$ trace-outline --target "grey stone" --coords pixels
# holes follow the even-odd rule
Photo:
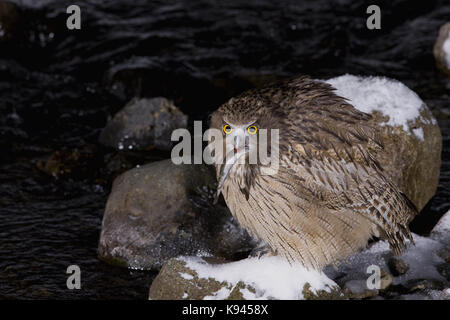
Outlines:
[[[378,295],[378,290],[376,289],[369,289],[367,286],[366,280],[351,280],[347,282],[346,282],[344,286],[344,291],[346,295],[347,296],[351,299],[361,299],[366,298],[373,297]]]
[[[8,37],[12,34],[19,24],[20,16],[19,10],[17,6],[13,2],[0,0],[0,41]]]
[[[388,262],[388,265],[389,269],[394,276],[397,276],[405,274],[408,271],[409,267],[406,262],[405,262],[401,259],[397,257],[391,257]]]
[[[222,205],[212,205],[216,182],[213,168],[203,165],[175,165],[168,159],[130,170],[117,177],[113,184],[112,191],[107,202],[103,220],[98,252],[100,258],[110,263],[136,269],[158,269],[170,258],[181,255],[211,255],[231,259],[250,251],[255,245],[248,234],[236,224],[228,209]]]
[[[132,149],[141,150],[155,148],[162,150],[170,150],[172,146],[171,137],[173,130],[180,128],[186,128],[188,117],[184,114],[168,100],[161,97],[149,99],[142,99],[134,98],[120,111],[110,120],[100,134],[99,140],[102,144],[119,149]]]
[[[446,54],[443,49],[444,42],[450,37],[450,22],[447,22],[447,23],[441,26],[440,30],[433,49],[433,53],[435,58],[437,68],[447,75],[450,75],[450,71],[449,62],[446,61]]]

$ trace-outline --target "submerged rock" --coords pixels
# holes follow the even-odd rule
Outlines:
[[[440,130],[436,120],[429,109],[416,93],[398,81],[381,77],[361,77],[350,75],[344,75],[326,81],[337,89],[336,93],[341,96],[347,98],[354,107],[361,111],[372,114],[374,124],[379,127],[379,138],[384,146],[384,153],[377,159],[385,171],[416,206],[420,211],[435,193],[438,185],[441,162],[442,138]]]
[[[19,21],[19,10],[17,6],[13,3],[9,1],[0,0],[0,41],[9,36],[13,31],[16,27]]]
[[[114,264],[139,269],[159,269],[167,259],[181,255],[211,255],[232,259],[251,250],[254,245],[248,234],[237,225],[226,207],[220,205],[212,206],[212,198],[216,183],[213,168],[201,165],[175,165],[169,160],[164,160],[133,169],[122,174],[114,181],[112,191],[108,199],[103,219],[99,245],[99,255],[101,259]]]
[[[450,75],[450,22],[449,22],[441,26],[438,36],[433,49],[433,53],[435,58],[437,68],[448,75]]]
[[[165,264],[153,282],[150,289],[149,298],[154,300],[161,299],[220,299],[244,300],[255,299],[343,299],[344,297],[339,287],[322,273],[315,271],[309,271],[298,265],[292,266],[286,261],[279,257],[249,258],[234,262],[203,259],[198,257],[179,257],[170,260]]]
[[[50,155],[46,161],[39,161],[36,163],[36,167],[43,172],[56,178],[68,177],[76,179],[82,179],[94,176],[94,174],[102,164],[102,160],[95,145],[86,145],[80,149],[64,149],[55,151]]]
[[[169,100],[159,97],[150,99],[142,99],[134,98],[120,111],[110,120],[100,134],[99,140],[102,144],[116,148],[120,150],[125,149],[135,149],[139,150],[155,148],[162,150],[170,150],[172,145],[171,136],[173,130],[180,128],[186,128],[188,118],[175,106]]]

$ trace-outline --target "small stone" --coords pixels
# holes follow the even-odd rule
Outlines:
[[[10,36],[10,34],[14,32],[14,30],[18,27],[20,19],[20,13],[17,5],[10,1],[0,0],[0,41]]]
[[[438,36],[433,49],[433,53],[435,58],[437,68],[448,75],[450,75],[450,22],[449,22],[441,26]]]
[[[392,276],[383,270],[380,271],[381,276],[380,283],[380,290],[385,290],[391,285],[393,281]]]
[[[142,99],[134,98],[120,111],[110,120],[100,134],[99,141],[104,145],[113,147],[119,150],[143,150],[155,148],[162,150],[170,150],[172,146],[171,136],[174,129],[187,128],[187,121],[188,117],[181,112],[173,103],[162,97],[148,99]]]
[[[406,262],[405,262],[401,259],[397,257],[391,257],[388,262],[388,265],[389,269],[393,276],[399,276],[405,274],[409,269],[409,267]]]
[[[409,292],[414,292],[428,290],[442,290],[446,287],[444,283],[440,281],[433,279],[414,279],[412,280],[411,280],[406,283],[406,287],[407,287]]]
[[[439,273],[449,281],[450,281],[450,264],[448,263],[444,263],[437,265],[436,268]]]
[[[378,294],[378,290],[376,289],[368,289],[366,280],[351,280],[347,282],[346,282],[344,286],[344,293],[351,299],[362,299],[377,296]]]

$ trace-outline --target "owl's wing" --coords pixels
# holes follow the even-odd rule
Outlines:
[[[373,161],[371,155],[359,145],[353,150],[340,150],[334,147],[330,154],[326,151],[320,152],[309,152],[307,147],[299,146],[294,143],[291,154],[283,154],[280,160],[280,168],[277,175],[279,180],[287,183],[295,194],[305,202],[313,203],[336,212],[348,209],[367,218],[384,231],[394,252],[398,254],[406,247],[405,240],[412,238],[407,226],[409,219],[417,213],[415,207],[390,179],[385,177],[379,165]],[[357,152],[361,153],[360,158],[356,157]],[[343,153],[348,157],[338,157]]]
[[[405,247],[405,239],[412,239],[407,226],[411,218],[417,214],[417,210],[412,203],[384,173],[383,169],[377,160],[377,154],[384,151],[378,135],[378,131],[371,121],[372,116],[356,109],[343,98],[334,94],[332,87],[328,84],[300,78],[286,83],[283,90],[290,99],[284,98],[274,103],[282,107],[285,119],[280,137],[280,165],[279,178],[291,184],[296,190],[297,195],[334,210],[348,209],[363,215],[384,230],[394,251],[398,253]]]

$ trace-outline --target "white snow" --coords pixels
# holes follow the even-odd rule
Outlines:
[[[194,277],[191,275],[187,273],[180,273],[182,272],[179,273],[182,278],[188,280],[192,280]]]
[[[450,30],[446,40],[444,41],[443,46],[443,50],[445,54],[445,58],[448,70],[449,68],[450,70]]]
[[[287,261],[280,257],[275,257],[249,258],[235,262],[223,264],[209,264],[199,257],[179,257],[186,262],[187,267],[193,270],[197,273],[199,278],[212,278],[219,282],[226,282],[230,284],[230,288],[223,288],[211,296],[206,297],[209,299],[222,299],[227,296],[238,283],[240,281],[253,287],[257,293],[244,289],[240,291],[246,299],[303,299],[302,292],[305,284],[309,282],[311,291],[325,290],[328,292],[337,285],[324,274],[324,273],[312,270],[307,270],[299,264],[291,266]]]
[[[417,137],[422,141],[424,141],[424,133],[422,128],[415,128],[417,129],[412,129],[413,132],[416,136]]]
[[[204,300],[224,300],[228,297],[232,290],[225,287],[224,287],[220,289],[212,295],[210,296],[206,296],[205,295]]]
[[[364,77],[346,74],[325,81],[337,89],[336,93],[341,96],[348,99],[351,104],[360,111],[367,113],[371,113],[375,110],[390,118],[384,125],[397,126],[402,126],[405,131],[410,133],[408,121],[413,121],[420,116],[420,111],[425,105],[418,95],[401,82],[383,77]],[[423,137],[423,132],[417,131],[413,131],[419,138]]]

